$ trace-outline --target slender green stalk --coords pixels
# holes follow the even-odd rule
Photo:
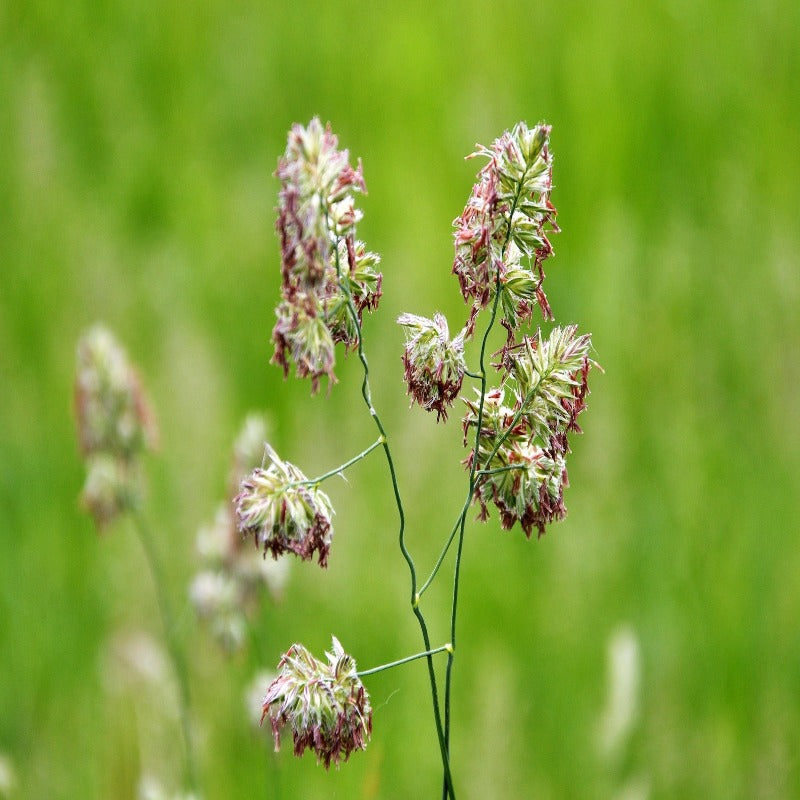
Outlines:
[[[373,444],[357,455],[335,469],[313,479],[302,481],[296,481],[288,484],[283,488],[289,488],[297,486],[315,486],[327,479],[343,472],[351,466],[364,458],[370,453],[385,442],[385,436],[381,435]]]
[[[478,456],[478,439],[482,425],[487,378],[485,364],[486,349],[489,336],[496,320],[501,287],[498,273],[495,289],[495,295],[489,323],[483,336],[480,353],[481,394],[478,411],[476,440],[469,475],[467,497],[458,519],[458,540],[455,561],[451,613],[451,642],[454,650],[449,654],[446,670],[445,697],[444,709],[445,713],[445,744],[449,756],[450,711],[452,672],[456,643],[456,626],[460,570],[467,513],[472,501],[476,479]],[[443,789],[443,798],[447,797]]]
[[[167,644],[179,686],[179,705],[180,719],[185,751],[185,782],[192,793],[197,795],[198,789],[190,722],[190,693],[187,663],[182,649],[177,638],[174,618],[166,590],[166,586],[152,535],[141,513],[133,512],[133,526],[141,543],[156,590],[157,600]]]
[[[399,490],[394,462],[385,429],[371,399],[371,389],[369,379],[369,367],[363,345],[362,331],[348,281],[342,279],[342,274],[339,251],[340,238],[333,233],[336,270],[339,284],[346,297],[348,311],[356,329],[358,342],[357,351],[363,370],[363,377],[361,391],[363,399],[383,441],[381,441],[389,470],[399,519],[398,543],[403,556],[409,567],[411,587],[410,595],[412,609],[419,623],[426,651],[431,650],[430,638],[424,617],[418,604],[416,567],[405,541],[405,514]],[[449,764],[448,750],[441,715],[436,677],[432,654],[427,654],[427,660],[435,723],[440,749],[444,776],[443,781],[445,796],[456,800]],[[333,232],[328,210],[323,196],[319,196],[325,214],[328,230]]]
[[[418,591],[418,598],[420,598],[429,587],[433,581],[441,566],[454,540],[456,535],[459,531],[462,519],[460,514],[428,578],[422,585]],[[476,471],[475,478],[518,469],[526,468],[521,464],[512,464],[502,467],[495,468],[490,470],[482,469]],[[487,460],[489,463],[502,443],[516,424],[522,412],[520,410],[514,418],[510,426],[500,438],[498,443],[495,447]],[[533,392],[528,395],[532,396]]]
[[[530,389],[523,400],[520,407],[503,433],[498,437],[492,450],[485,462],[489,464],[510,434],[523,414],[527,405],[533,397],[545,376],[541,375],[535,386]],[[451,546],[460,527],[464,515],[459,515],[453,528],[428,578],[419,590],[418,594],[420,598],[430,585],[438,572],[445,557]],[[476,471],[475,478],[523,468],[525,465],[515,465],[514,464],[489,470],[481,469]],[[472,377],[481,378],[479,374],[466,371],[464,372]]]
[[[419,589],[417,595],[419,599],[430,586],[439,570],[454,540],[456,535],[459,531],[462,518],[460,514],[429,576]],[[482,469],[476,471],[476,478],[482,476],[495,474],[525,468],[523,464],[512,464],[506,466],[488,470]],[[505,439],[508,434],[508,430],[502,438]],[[496,448],[489,460],[490,461],[497,449]],[[516,419],[512,425],[516,424]]]
[[[458,540],[454,570],[451,616],[451,643],[454,649],[449,655],[446,669],[444,711],[445,745],[449,757],[451,706],[452,671],[455,655],[457,610],[461,562],[467,513],[472,501],[478,469],[478,461],[479,443],[482,426],[487,379],[485,361],[487,341],[496,321],[501,289],[499,269],[495,281],[495,294],[490,319],[482,339],[479,362],[480,397],[472,462],[470,466],[467,497],[458,519]],[[512,221],[520,196],[526,175],[522,175],[508,217],[507,230],[501,250],[501,260],[504,259],[512,231]],[[447,796],[446,787],[443,783],[442,796],[444,800]]]
[[[477,471],[476,477],[479,477],[498,474],[511,471],[523,469],[527,469],[526,464],[510,464],[508,465],[491,469],[482,469]]]
[[[452,651],[452,647],[449,643],[439,647],[409,656],[371,669],[360,671],[356,674],[360,677],[378,673],[424,657],[428,657],[444,651]]]
[[[429,576],[420,588],[417,594],[419,599],[431,584],[439,570],[459,529],[460,523],[460,516],[454,526]]]

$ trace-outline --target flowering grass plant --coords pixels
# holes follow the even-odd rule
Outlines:
[[[233,504],[218,515],[214,566],[193,584],[192,597],[201,616],[215,620],[215,629],[230,646],[241,644],[246,617],[241,607],[253,594],[243,576],[256,574],[242,562],[241,543],[250,539],[265,560],[282,560],[292,555],[325,568],[333,554],[333,506],[321,484],[381,449],[398,511],[397,543],[409,570],[408,608],[418,621],[423,650],[389,664],[361,672],[336,637],[325,661],[315,658],[303,644],[293,643],[278,662],[276,677],[264,687],[261,721],[269,720],[278,750],[282,729],[289,728],[298,757],[309,748],[326,768],[367,747],[373,728],[373,711],[363,677],[423,657],[427,663],[433,719],[441,757],[443,798],[455,800],[456,789],[451,761],[452,689],[457,650],[457,614],[466,523],[472,505],[483,522],[496,510],[502,528],[542,536],[550,524],[563,518],[570,435],[580,432],[578,417],[585,410],[592,338],[573,325],[530,329],[536,308],[546,323],[555,319],[544,289],[544,262],[554,254],[550,236],[558,230],[552,197],[550,126],[519,123],[488,146],[479,146],[469,157],[484,160],[463,213],[455,220],[453,271],[466,306],[464,323],[453,337],[445,315],[401,314],[397,320],[406,337],[401,359],[410,400],[443,422],[460,407],[466,452],[464,501],[425,581],[421,580],[407,540],[406,517],[388,433],[373,402],[362,325],[363,312],[376,312],[382,295],[381,259],[356,237],[362,215],[355,198],[367,191],[362,164],[353,165],[330,128],[315,118],[307,126],[293,125],[275,176],[280,180],[277,227],[281,257],[281,294],[272,335],[274,364],[310,382],[314,393],[325,378],[334,385],[337,350],[355,351],[363,369],[361,391],[366,411],[378,431],[375,443],[340,466],[311,480],[264,441],[261,465],[236,461]],[[137,490],[130,484],[136,455],[151,439],[149,419],[138,382],[103,335],[94,334],[79,347],[79,372],[76,394],[80,437],[89,472],[83,500],[101,527],[136,507]],[[432,646],[422,596],[438,577],[449,551],[454,550],[448,643]],[[475,338],[478,364],[468,366],[464,346]],[[506,339],[498,351],[489,353],[490,334],[503,331]],[[191,765],[191,738],[186,728],[187,763]],[[434,660],[438,653],[447,654],[443,671]],[[177,668],[183,663],[176,646],[172,648]]]

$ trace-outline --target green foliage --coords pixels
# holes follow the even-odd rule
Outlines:
[[[119,632],[161,632],[153,590],[132,531],[124,523],[99,539],[76,505],[83,478],[70,412],[75,341],[86,326],[101,319],[119,335],[148,388],[161,433],[160,454],[148,457],[150,517],[189,657],[206,797],[423,797],[441,769],[420,662],[370,678],[375,727],[370,748],[328,775],[310,759],[273,758],[269,731],[250,730],[241,695],[257,668],[271,668],[295,640],[320,653],[338,630],[364,668],[419,650],[414,620],[396,611],[407,590],[407,571],[397,553],[392,501],[378,460],[361,463],[331,489],[337,532],[327,574],[294,563],[284,601],[260,614],[264,651],[232,660],[217,651],[187,605],[195,536],[224,490],[230,443],[249,408],[269,409],[277,452],[317,476],[367,445],[372,434],[360,410],[358,362],[340,358],[330,399],[268,365],[279,281],[279,244],[272,230],[278,183],[271,177],[289,125],[319,113],[362,160],[369,190],[359,234],[382,257],[382,308],[365,321],[375,401],[393,438],[415,556],[431,566],[464,496],[458,426],[438,427],[403,395],[399,312],[464,316],[452,262],[451,222],[464,205],[475,171],[462,155],[520,119],[552,123],[556,204],[563,236],[554,236],[546,286],[556,318],[590,331],[605,374],[593,373],[586,436],[575,439],[565,500],[571,514],[538,542],[470,522],[465,542],[452,748],[463,797],[606,797],[638,780],[651,797],[764,798],[800,795],[800,639],[798,351],[800,160],[800,41],[796,2],[636,4],[403,3],[395,5],[208,2],[191,11],[177,3],[10,2],[0,7],[0,375],[0,497],[4,534],[0,540],[0,748],[15,764],[20,797],[132,799],[141,770],[163,751],[163,778],[178,780],[180,752],[148,747],[166,704],[145,692],[121,693],[113,669]],[[597,740],[606,701],[606,643],[622,622],[635,632],[642,657],[638,715],[622,752],[605,754]]]

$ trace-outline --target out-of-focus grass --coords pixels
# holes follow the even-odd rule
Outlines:
[[[403,398],[397,313],[445,311],[455,327],[464,314],[451,269],[450,223],[465,202],[476,164],[461,161],[475,141],[489,141],[520,118],[552,122],[560,234],[547,288],[557,318],[591,330],[605,375],[594,374],[589,411],[571,462],[570,516],[537,544],[491,523],[470,526],[466,546],[454,704],[453,760],[461,797],[608,797],[625,788],[650,797],[790,797],[800,794],[798,456],[800,125],[800,13],[788,1],[636,4],[603,0],[590,6],[501,3],[308,4],[6,3],[0,10],[0,415],[0,491],[4,534],[0,543],[0,747],[15,763],[21,797],[132,797],[141,770],[159,768],[168,780],[180,772],[169,747],[168,703],[118,692],[108,670],[114,643],[124,631],[160,632],[153,594],[134,538],[124,525],[99,540],[75,506],[82,479],[69,415],[74,342],[84,326],[101,318],[116,331],[140,366],[160,415],[163,451],[150,461],[150,506],[190,656],[207,797],[417,797],[436,795],[438,760],[422,663],[371,678],[376,730],[370,749],[330,776],[307,759],[271,755],[268,737],[253,735],[243,715],[241,693],[261,659],[221,657],[185,605],[195,529],[211,515],[224,486],[228,447],[246,410],[269,409],[277,450],[312,474],[339,463],[374,439],[358,396],[358,363],[341,363],[339,385],[315,398],[267,364],[278,279],[272,172],[289,124],[320,114],[364,163],[369,190],[360,235],[383,256],[385,295],[379,313],[365,325],[376,400],[394,440],[414,552],[429,566],[457,511],[464,489],[458,421],[439,429]],[[420,637],[406,605],[407,575],[396,545],[396,521],[384,468],[376,455],[331,490],[337,509],[335,546],[327,574],[298,563],[284,602],[259,620],[266,667],[296,639],[321,653],[334,632],[365,668],[418,650]],[[617,756],[603,757],[596,742],[606,698],[606,642],[621,623],[630,625],[640,645],[642,678],[633,728]],[[425,596],[436,643],[447,639],[447,581]]]

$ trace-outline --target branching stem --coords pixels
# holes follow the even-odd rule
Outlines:
[[[460,516],[454,526],[428,578],[421,587],[418,592],[418,596],[421,597],[433,581],[440,568],[459,529],[460,525]]]
[[[467,497],[457,521],[458,539],[454,569],[451,615],[451,631],[450,640],[454,649],[448,656],[445,682],[444,723],[445,747],[449,756],[451,709],[452,670],[455,656],[457,611],[461,562],[463,549],[466,516],[474,495],[478,469],[478,457],[480,436],[482,427],[487,379],[485,359],[488,339],[496,321],[502,287],[499,268],[495,278],[495,290],[490,319],[482,339],[479,363],[480,395],[473,454],[470,466]],[[513,217],[522,192],[527,172],[526,170],[519,182],[507,219],[506,235],[502,246],[500,260],[504,260],[508,244],[511,239]],[[443,800],[447,799],[447,785],[443,781],[442,796]],[[452,534],[444,551],[449,547],[452,540]]]
[[[320,196],[321,206],[324,212],[327,228],[331,233],[338,283],[346,298],[348,312],[356,330],[358,356],[363,368],[362,396],[370,414],[379,432],[392,484],[394,496],[399,518],[398,542],[401,552],[409,567],[411,588],[410,597],[412,610],[419,623],[426,651],[431,650],[430,638],[425,619],[418,604],[417,579],[415,564],[405,542],[405,515],[400,494],[394,462],[384,426],[372,402],[369,378],[369,367],[363,345],[362,329],[354,302],[348,279],[343,275],[339,248],[340,238],[335,232],[324,197]],[[426,656],[428,668],[435,722],[442,760],[443,772],[444,797],[456,800],[450,771],[448,751],[439,702],[438,689],[432,654],[428,652]]]
[[[482,469],[477,471],[476,476],[488,476],[516,470],[523,470],[528,468],[526,464],[518,463],[514,464],[508,464],[508,465],[491,469]]]
[[[454,649],[456,645],[456,626],[460,570],[463,547],[466,517],[474,492],[477,468],[478,438],[482,424],[487,379],[485,365],[485,356],[488,339],[496,319],[501,287],[499,273],[496,278],[495,295],[490,319],[482,340],[480,356],[481,390],[477,421],[477,431],[473,457],[470,467],[467,496],[454,530],[458,529],[458,539],[454,571],[451,613],[451,642]],[[450,711],[452,672],[455,652],[449,653],[446,670],[445,697],[445,744],[449,756]],[[446,800],[446,795],[443,786],[443,798]]]

